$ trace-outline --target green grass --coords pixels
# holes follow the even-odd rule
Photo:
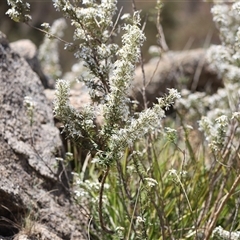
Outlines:
[[[231,168],[227,168],[216,161],[205,146],[198,146],[195,150],[191,145],[193,139],[184,139],[187,135],[182,131],[178,131],[178,140],[173,143],[170,142],[162,135],[155,139],[153,136],[149,136],[146,141],[136,143],[132,150],[126,149],[123,159],[111,167],[106,183],[109,186],[104,190],[103,203],[103,217],[105,226],[110,229],[117,232],[114,234],[107,234],[101,228],[98,216],[98,209],[97,205],[98,197],[98,193],[92,194],[89,188],[92,198],[89,205],[93,219],[92,231],[98,234],[99,239],[124,239],[128,240],[143,239],[195,239],[197,235],[204,233],[209,225],[208,221],[213,218],[216,211],[224,197],[228,192],[238,175],[238,170]],[[226,230],[236,230],[239,226],[238,217],[238,209],[239,193],[237,188],[225,204],[218,217],[214,226],[220,225]],[[90,181],[98,182],[99,170],[96,169],[94,164],[91,164],[88,177]],[[137,155],[132,154],[135,149],[142,153]]]

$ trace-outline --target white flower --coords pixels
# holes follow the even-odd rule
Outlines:
[[[153,187],[157,185],[158,185],[158,183],[155,179],[151,178],[144,178],[144,180],[148,183],[146,184],[150,187]]]
[[[223,127],[226,127],[228,124],[228,117],[225,115],[223,115],[219,117],[215,120],[216,122],[217,123]]]
[[[230,119],[238,119],[236,120],[240,121],[240,112],[235,112],[232,114],[232,118]]]
[[[177,131],[174,129],[167,127],[165,127],[165,131],[168,139],[170,142],[175,142],[175,141],[177,138]]]
[[[87,5],[93,4],[95,2],[92,0],[82,0],[82,4]]]
[[[146,219],[140,216],[137,216],[136,221],[138,223],[143,223],[147,220]]]
[[[48,23],[43,23],[40,25],[46,29],[46,30],[50,29],[50,24]]]
[[[237,2],[233,4],[232,7],[233,10],[237,10],[240,15],[240,2]]]
[[[121,16],[121,20],[129,19],[131,16],[129,13],[126,13]]]

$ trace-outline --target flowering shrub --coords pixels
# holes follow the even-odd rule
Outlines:
[[[83,73],[78,72],[77,80],[82,82],[88,87],[92,102],[80,112],[69,104],[70,81],[58,79],[56,83],[56,99],[54,103],[54,114],[64,125],[63,130],[74,145],[79,146],[89,152],[82,163],[80,171],[74,174],[74,185],[76,201],[88,208],[89,220],[89,238],[104,239],[234,239],[239,236],[238,210],[240,202],[239,189],[240,177],[238,168],[239,164],[239,123],[240,119],[239,100],[239,40],[240,4],[237,0],[234,4],[217,4],[212,8],[213,18],[219,30],[222,42],[221,46],[212,46],[208,51],[208,58],[212,68],[217,69],[226,86],[211,96],[204,93],[193,93],[184,89],[180,95],[176,89],[169,89],[167,95],[159,99],[154,106],[139,113],[132,112],[132,103],[128,96],[136,65],[141,59],[141,47],[145,39],[140,23],[140,14],[136,10],[131,17],[128,13],[121,18],[126,21],[122,27],[123,32],[121,44],[115,44],[113,40],[116,34],[117,15],[117,0],[104,0],[100,1],[90,0],[75,1],[63,0],[53,0],[54,7],[70,20],[74,27],[73,42],[65,44],[65,48],[72,51],[79,62],[75,65],[85,69]],[[21,0],[13,1],[7,1],[13,7],[7,12],[14,20],[26,22],[30,20],[30,16],[26,15],[30,8],[28,4]],[[43,26],[47,36],[59,38],[58,32],[45,23]],[[175,103],[176,118],[165,118],[165,112]],[[42,60],[58,67],[57,56],[53,59],[41,53]],[[96,126],[95,121],[99,113],[103,119],[102,126]],[[49,74],[59,76],[61,71],[56,67],[54,72]],[[53,45],[47,44],[51,49],[56,49],[56,41]],[[158,12],[162,8],[158,0]],[[193,145],[197,137],[197,146]],[[116,22],[112,21],[116,15]]]

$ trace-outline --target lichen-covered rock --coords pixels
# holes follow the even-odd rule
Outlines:
[[[45,96],[43,86],[39,78],[32,70],[24,59],[10,48],[5,36],[0,31],[0,235],[7,237],[15,235],[23,230],[25,226],[24,222],[30,215],[32,222],[40,224],[59,239],[69,240],[78,239],[87,239],[84,237],[83,220],[78,208],[70,198],[68,182],[69,172],[61,163],[56,161],[56,157],[63,157],[63,149],[58,129],[54,126],[52,110],[48,101]],[[31,97],[34,104],[33,125],[24,102],[25,97]],[[47,238],[38,237],[39,240]]]

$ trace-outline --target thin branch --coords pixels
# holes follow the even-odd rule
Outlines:
[[[132,9],[133,13],[137,11],[135,0],[132,0]]]
[[[114,31],[115,30],[120,17],[123,9],[123,7],[121,7],[118,14],[117,18],[111,31],[109,35],[109,39],[111,37]]]
[[[66,44],[70,44],[70,43],[60,38],[59,37],[52,34],[40,28],[34,26],[28,23],[26,23],[28,26],[45,34],[50,36],[51,37],[56,39]]]
[[[163,52],[167,52],[169,49],[166,42],[163,30],[161,23],[161,8],[162,7],[158,6],[157,19],[157,29],[158,33],[159,41],[160,46],[163,51]]]
[[[140,194],[140,190],[142,185],[142,181],[141,180],[140,185],[137,192],[136,200],[135,202],[133,211],[130,224],[128,231],[127,238],[125,239],[129,240],[130,238],[131,230],[133,223],[134,216],[136,211],[138,201]]]
[[[205,235],[205,240],[211,239],[210,238],[210,237],[215,226],[218,218],[225,205],[227,201],[231,196],[238,185],[239,185],[240,181],[240,173],[237,178],[235,180],[229,192],[223,197],[221,202],[218,208],[214,214],[212,219],[210,219],[210,223],[209,227],[206,228]]]
[[[101,227],[103,231],[109,234],[113,234],[116,232],[114,231],[109,229],[105,226],[103,218],[103,211],[102,213],[103,205],[103,196],[104,186],[105,182],[110,170],[110,166],[109,168],[108,166],[104,174],[101,182],[101,186],[99,196],[99,218]]]

